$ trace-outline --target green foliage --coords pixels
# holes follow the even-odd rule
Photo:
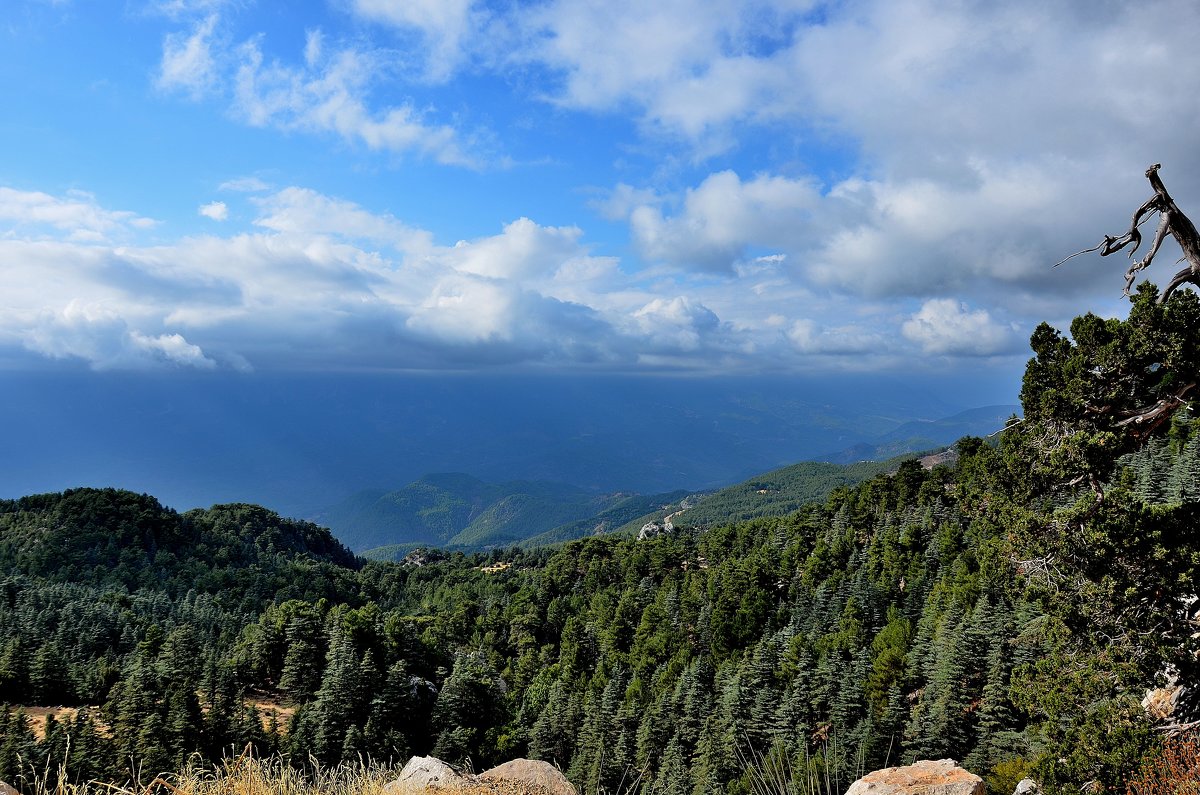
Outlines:
[[[1154,432],[1160,432],[1200,378],[1200,299],[1192,292],[1175,293],[1164,305],[1157,302],[1157,288],[1147,282],[1140,285],[1127,320],[1103,319],[1089,313],[1072,321],[1069,340],[1044,323],[1036,330],[1030,342],[1035,354],[1026,371],[1021,397],[1030,430],[1024,435],[1046,455],[1044,459],[1030,458],[1050,481],[1068,480],[1081,475],[1105,480],[1111,476],[1121,455],[1139,448]],[[1160,403],[1167,410],[1151,415],[1147,411]]]
[[[724,488],[704,497],[680,516],[678,523],[702,527],[756,518],[785,516],[811,503],[822,501],[837,488],[856,484],[885,472],[894,471],[902,461],[912,459],[910,454],[882,461],[865,461],[847,465],[819,462],[802,462],[765,473],[745,482]]]
[[[89,707],[35,741],[15,710],[0,719],[0,778],[23,759],[56,760],[71,748],[95,776],[119,777],[131,757],[154,766],[174,766],[194,751],[210,759],[247,744],[327,766],[361,754],[393,760],[430,752],[480,768],[516,754],[554,761],[588,794],[629,784],[682,795],[747,792],[756,784],[736,755],[745,746],[798,781],[846,782],[883,764],[951,755],[1004,788],[1030,770],[1059,792],[1091,782],[1112,792],[1155,746],[1153,728],[1137,702],[1168,664],[1194,679],[1197,645],[1181,599],[1193,592],[1200,564],[1200,440],[1190,421],[1124,420],[1187,385],[1196,371],[1199,302],[1183,292],[1159,308],[1147,288],[1127,321],[1080,318],[1067,339],[1047,327],[1038,330],[1025,383],[1026,417],[994,445],[975,438],[959,441],[957,465],[926,470],[911,460],[848,485],[810,466],[772,473],[685,512],[691,524],[648,540],[600,535],[549,548],[427,554],[412,563],[359,563],[322,530],[246,505],[177,515],[144,496],[88,489],[0,503],[0,695],[12,704],[67,700]],[[530,510],[540,497],[475,505],[492,532]],[[250,706],[263,699],[295,707],[285,737]],[[721,506],[735,516],[789,509],[787,515],[695,521]],[[422,504],[431,522],[459,509],[432,498]],[[798,505],[806,488],[831,490],[823,502]]]

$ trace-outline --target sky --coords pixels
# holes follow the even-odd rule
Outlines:
[[[1066,324],[1083,310],[1121,316],[1124,261],[1082,255],[1055,269],[1055,261],[1124,230],[1134,209],[1151,194],[1143,172],[1154,162],[1183,211],[1200,212],[1199,8],[1193,0],[972,2],[968,0],[717,0],[481,2],[474,0],[5,0],[0,18],[0,373],[9,380],[45,372],[156,374],[519,372],[683,376],[884,374],[970,379],[1011,373],[1012,389],[992,402],[1012,402],[1036,323]],[[1175,258],[1165,250],[1147,276],[1163,284]]]
[[[0,16],[0,78],[4,87],[0,174],[0,351],[7,369],[70,363],[96,369],[466,369],[514,366],[600,370],[773,371],[956,367],[964,360],[1021,358],[1037,321],[1064,322],[1081,310],[1119,313],[1122,263],[1082,257],[1057,270],[1052,263],[1122,227],[1149,190],[1142,171],[1154,161],[1186,212],[1200,176],[1196,153],[1199,9],[1191,2],[610,2],[481,3],[468,0],[339,0],[286,4],[240,0],[9,0]]]

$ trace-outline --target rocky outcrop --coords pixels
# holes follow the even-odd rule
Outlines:
[[[637,540],[642,541],[658,537],[664,533],[667,529],[664,523],[656,521],[652,521],[644,524],[638,533]]]
[[[458,773],[439,759],[432,757],[412,757],[405,766],[398,777],[383,788],[383,795],[503,795],[579,795],[560,770],[545,762],[525,759],[516,759],[476,775]]]
[[[945,759],[938,761],[920,761],[908,766],[888,768],[870,773],[857,781],[847,790],[846,795],[985,795],[985,786],[981,778],[959,767],[954,760]]]
[[[397,778],[386,785],[383,790],[383,795],[416,795],[433,792],[461,792],[467,782],[465,777],[455,771],[439,759],[432,757],[421,757],[413,756],[406,764]]]
[[[483,782],[517,786],[524,793],[538,793],[538,795],[577,795],[576,790],[559,769],[546,762],[526,759],[515,759],[484,772],[478,777]]]

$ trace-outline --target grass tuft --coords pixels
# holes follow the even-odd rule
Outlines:
[[[314,761],[306,772],[290,766],[281,758],[256,759],[245,753],[214,766],[194,762],[178,774],[164,773],[156,776],[147,784],[131,782],[121,785],[98,782],[71,783],[65,770],[60,770],[57,775],[40,775],[24,778],[19,782],[21,790],[28,795],[381,795],[384,786],[398,776],[399,769],[362,759],[332,767],[322,767]]]

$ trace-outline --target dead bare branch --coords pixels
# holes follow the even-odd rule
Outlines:
[[[1131,260],[1143,240],[1139,226],[1156,212],[1159,216],[1159,223],[1152,243],[1145,256],[1131,264],[1125,275],[1126,280],[1124,294],[1129,295],[1138,273],[1150,266],[1167,236],[1171,235],[1179,245],[1188,266],[1177,273],[1159,297],[1159,303],[1165,302],[1177,288],[1186,283],[1200,285],[1200,236],[1191,220],[1176,205],[1158,174],[1161,164],[1155,164],[1146,170],[1146,176],[1155,194],[1140,206],[1133,215],[1129,231],[1118,237],[1106,236],[1099,247],[1101,256],[1107,256],[1130,246],[1128,255]]]
[[[1148,436],[1164,422],[1168,420],[1179,408],[1187,403],[1187,394],[1196,387],[1197,382],[1192,382],[1185,385],[1172,394],[1159,400],[1152,405],[1130,411],[1124,411],[1120,413],[1124,418],[1116,423],[1117,427],[1138,426],[1130,432],[1136,438],[1143,438]]]

